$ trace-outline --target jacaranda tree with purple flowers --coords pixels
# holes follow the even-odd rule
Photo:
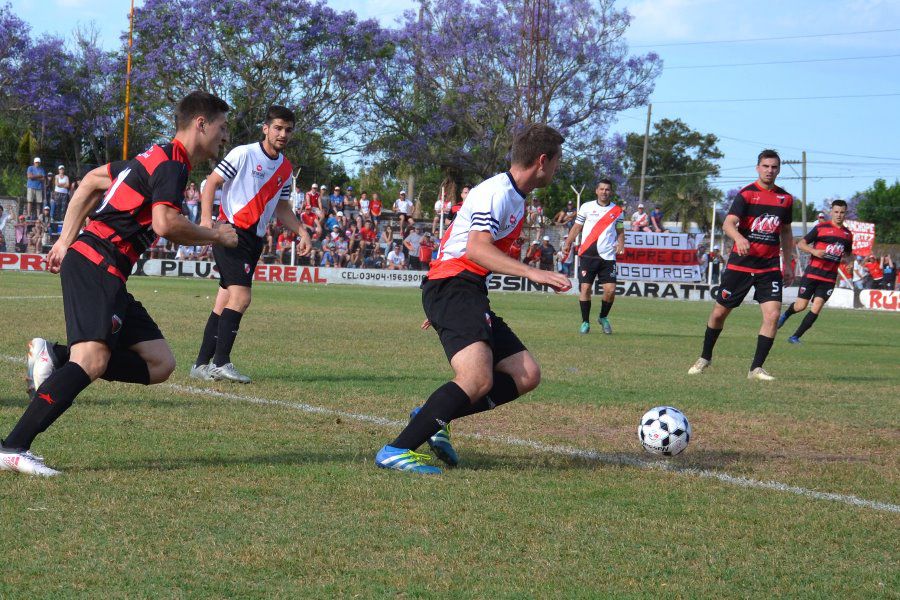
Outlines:
[[[294,109],[297,115],[297,137],[313,131],[322,134],[326,147],[338,151],[355,142],[347,133],[364,103],[362,87],[374,70],[375,61],[392,51],[379,25],[374,20],[359,21],[353,12],[337,12],[324,4],[300,0],[147,0],[135,15],[135,58],[132,83],[137,118],[154,119],[159,133],[171,131],[171,107],[188,92],[198,88],[219,95],[232,105],[232,144],[258,139],[259,127],[267,107],[276,102]]]
[[[449,174],[486,176],[504,167],[512,133],[519,124],[529,121],[544,121],[560,129],[567,136],[567,150],[602,155],[596,144],[605,139],[609,123],[618,111],[645,104],[662,66],[656,54],[630,55],[623,37],[632,17],[624,10],[617,9],[613,0],[445,0],[433,3],[421,0],[420,11],[406,13],[399,29],[390,31],[397,51],[393,60],[381,62],[378,74],[369,81],[368,94],[374,106],[366,123],[370,150],[415,166],[438,165]]]

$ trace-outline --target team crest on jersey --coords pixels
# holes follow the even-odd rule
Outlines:
[[[122,326],[122,319],[117,315],[113,313],[111,320],[111,328],[112,334],[117,334],[120,330]]]
[[[781,205],[782,203],[786,200],[786,196],[782,195],[776,195],[776,197]]]
[[[586,277],[587,276],[587,272],[586,270],[582,270],[581,273],[582,277]]]
[[[721,299],[726,300],[732,295],[732,292],[728,290],[723,288],[724,289],[720,289],[720,295]]]
[[[245,263],[244,266],[245,273],[249,274],[251,270],[251,268],[249,264]]]
[[[516,219],[515,215],[510,215],[510,217],[509,221],[511,225],[515,223]]]
[[[485,315],[485,320],[488,327],[492,327],[492,323],[490,313],[486,312]]]
[[[798,295],[803,295],[801,294],[805,293],[806,288],[807,287],[803,286],[798,289]]]
[[[766,234],[773,234],[777,232],[781,224],[779,216],[766,213],[756,217],[750,227],[751,232]]]

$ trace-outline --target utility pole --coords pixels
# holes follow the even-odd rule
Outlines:
[[[645,132],[643,151],[640,182],[639,197],[639,203],[643,203],[645,186],[645,178],[648,148],[649,135],[651,119],[652,104],[648,104],[647,118]]]
[[[800,164],[801,166],[801,171],[802,191],[801,218],[803,223],[802,227],[804,236],[808,233],[807,224],[807,166],[806,151],[803,151],[801,160],[787,160],[783,161],[783,164],[791,165]]]

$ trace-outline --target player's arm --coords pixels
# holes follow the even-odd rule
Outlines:
[[[801,238],[797,244],[798,249],[802,251],[810,254],[818,258],[824,258],[825,253],[824,250],[815,248],[808,243],[805,238]]]
[[[201,194],[201,207],[200,226],[208,228],[212,228],[212,211],[214,203],[215,195],[216,190],[223,185],[225,179],[214,170],[207,178],[205,185]]]
[[[575,240],[581,232],[583,228],[583,224],[577,222],[573,225],[564,241],[562,246],[562,250],[565,255],[568,255],[570,249]]]
[[[545,271],[531,267],[509,256],[494,245],[493,237],[490,231],[482,231],[474,230],[469,233],[467,242],[466,257],[482,267],[490,271],[505,274],[525,277],[535,283],[549,285],[557,291],[567,291],[571,286],[571,282],[565,275],[551,271]]]
[[[311,240],[306,228],[297,218],[291,207],[290,203],[286,200],[279,200],[276,205],[275,214],[278,219],[290,230],[297,234],[299,237],[297,244],[297,252],[299,256],[304,256],[308,255],[312,248]]]
[[[740,220],[738,215],[728,214],[723,223],[723,232],[734,241],[734,250],[740,257],[748,253],[750,245],[749,241],[742,235],[738,231],[738,227]],[[790,229],[790,224],[787,228]]]
[[[792,229],[791,223],[785,223],[781,225],[781,246],[784,265],[784,282],[787,286],[794,280],[794,274],[790,269],[791,258],[793,255],[794,245]]]
[[[96,207],[105,192],[111,185],[111,178],[108,164],[89,171],[82,180],[80,185],[70,199],[60,236],[49,252],[46,259],[47,268],[50,272],[57,273],[67,250],[76,239],[87,217]]]
[[[616,225],[615,225],[617,233],[616,254],[619,255],[624,254],[625,248],[625,236],[624,223],[617,221]]]
[[[152,209],[152,226],[155,233],[161,237],[178,244],[187,245],[219,244],[228,247],[236,247],[238,239],[237,235],[232,226],[227,223],[218,224],[215,228],[195,225],[188,220],[178,209],[167,203],[157,202]]]

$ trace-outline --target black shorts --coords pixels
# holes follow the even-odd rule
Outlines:
[[[125,282],[90,261],[75,250],[70,250],[65,255],[60,272],[68,346],[87,341],[104,341],[111,350],[117,347],[128,348],[140,342],[165,339],[159,328],[142,305],[127,291]]]
[[[491,311],[486,287],[484,283],[477,283],[461,277],[452,277],[443,279],[431,280],[425,279],[422,285],[422,302],[425,313],[432,326],[438,334],[448,360],[461,350],[475,342],[484,341],[490,346],[493,352],[493,364],[495,365],[504,359],[527,349],[503,320]]]
[[[235,227],[235,231],[238,236],[238,245],[232,249],[218,245],[213,245],[213,253],[218,269],[220,277],[219,286],[224,289],[232,285],[251,287],[256,267],[265,243],[263,238],[259,237],[254,230],[248,230]]]
[[[582,256],[579,262],[578,282],[581,284],[593,285],[595,278],[599,284],[617,283],[617,266],[615,260],[608,260],[597,257],[583,257]]]
[[[759,303],[771,301],[782,302],[782,284],[783,278],[780,270],[757,273],[749,273],[726,268],[722,276],[720,284],[715,296],[716,301],[727,308],[734,308],[740,305],[752,286],[754,289],[754,299]]]
[[[822,298],[826,302],[830,298],[835,286],[835,282],[831,281],[824,281],[805,277],[799,282],[798,298],[809,300],[814,297]]]

